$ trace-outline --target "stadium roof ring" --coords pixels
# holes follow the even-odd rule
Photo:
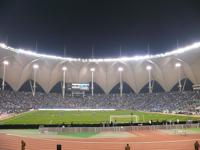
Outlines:
[[[12,87],[14,91],[18,91],[23,84],[28,80],[33,79],[33,70],[32,66],[36,64],[38,65],[37,78],[37,83],[43,88],[46,93],[49,93],[54,86],[60,81],[62,80],[63,71],[62,70],[63,66],[66,66],[66,82],[73,82],[78,83],[91,81],[91,73],[90,68],[95,68],[94,77],[94,82],[98,84],[104,91],[105,93],[109,93],[115,85],[119,83],[119,73],[118,68],[123,66],[122,80],[130,86],[134,92],[139,93],[142,88],[148,83],[148,73],[145,67],[149,65],[152,67],[151,74],[152,79],[158,82],[162,87],[166,91],[170,91],[178,82],[180,78],[182,79],[187,78],[194,84],[200,84],[200,42],[197,42],[188,46],[164,53],[160,54],[152,55],[138,56],[128,57],[110,58],[88,59],[54,56],[53,55],[39,54],[29,50],[17,49],[11,47],[4,44],[5,43],[0,43],[0,62],[2,62],[2,65],[0,65],[0,78],[3,78],[3,73],[4,65],[3,63],[5,60],[9,62],[9,64],[6,68],[6,74],[5,81]],[[178,72],[175,66],[176,63],[180,63],[180,77],[178,76]]]

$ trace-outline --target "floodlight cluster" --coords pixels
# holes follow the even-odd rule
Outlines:
[[[44,58],[60,60],[70,61],[85,62],[106,62],[123,61],[135,61],[149,59],[162,57],[166,57],[167,56],[180,54],[189,51],[194,50],[198,48],[200,48],[200,42],[198,42],[191,45],[181,48],[176,49],[172,51],[164,53],[153,55],[136,56],[130,57],[126,57],[112,58],[88,59],[75,58],[67,57],[63,57],[51,55],[41,54],[28,50],[20,49],[16,49],[6,45],[5,43],[0,43],[0,48],[2,48],[20,54],[32,56],[40,58]]]
[[[151,70],[153,68],[149,65],[147,65],[146,68],[146,70]]]
[[[8,65],[10,63],[6,60],[4,60],[3,63],[4,65]]]
[[[90,71],[93,72],[95,71],[95,68],[90,68]]]
[[[175,66],[175,67],[179,68],[177,67],[181,67],[181,64],[180,63],[176,63]]]
[[[123,67],[119,67],[118,70],[120,72],[122,72],[124,70]]]
[[[63,71],[66,71],[67,69],[66,65],[65,67],[64,65],[62,68]]]
[[[38,64],[34,64],[33,67],[33,69],[38,69],[39,67],[39,65]]]

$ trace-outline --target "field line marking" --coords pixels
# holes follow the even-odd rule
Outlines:
[[[6,134],[6,135],[11,136],[16,136],[18,135],[7,133]],[[20,135],[18,136],[21,137],[26,137],[28,136]]]

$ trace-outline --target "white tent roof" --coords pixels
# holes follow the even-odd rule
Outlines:
[[[123,67],[124,69],[122,76],[123,80],[137,93],[148,83],[148,73],[146,69],[147,64],[152,66],[152,79],[158,82],[162,86],[165,91],[170,91],[173,87],[178,81],[178,72],[175,66],[177,62],[181,63],[181,79],[186,78],[190,79],[194,84],[200,84],[200,42],[179,49],[162,54],[153,55],[139,56],[116,58],[94,59],[66,58],[55,56],[35,53],[31,51],[12,48],[0,42],[0,61],[2,65],[0,65],[0,79],[3,75],[3,61],[5,60],[9,61],[9,64],[6,68],[6,76],[5,80],[15,91],[19,90],[22,85],[28,80],[33,78],[33,64],[38,64],[39,68],[37,74],[37,82],[44,90],[47,94],[53,88],[55,84],[62,80],[62,67],[65,66],[67,67],[66,76],[66,82],[87,82],[91,81],[91,75],[90,68],[95,67],[94,80],[104,91],[105,93],[109,93],[112,88],[119,82],[119,78],[118,67]]]

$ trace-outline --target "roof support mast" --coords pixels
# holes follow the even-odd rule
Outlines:
[[[8,61],[4,60],[3,63],[3,77],[2,86],[2,90],[3,92],[5,87],[5,83],[6,71],[6,66],[10,63]]]
[[[32,91],[32,95],[35,96],[36,88],[36,79],[37,71],[39,67],[37,64],[35,64],[33,65],[33,69],[34,81]]]
[[[65,87],[66,77],[66,73],[67,67],[64,66],[62,69],[63,71],[63,78],[62,91],[62,95],[64,99],[65,97]]]

